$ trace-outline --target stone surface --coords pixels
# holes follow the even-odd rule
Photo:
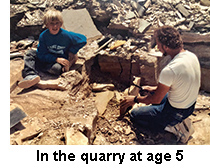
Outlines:
[[[210,1],[208,0],[202,0],[200,1],[201,5],[210,6]]]
[[[63,10],[62,13],[63,18],[64,22],[64,28],[69,31],[74,31],[72,32],[80,33],[84,35],[90,40],[96,39],[101,37],[102,35],[97,29],[94,24],[87,10],[85,9],[80,9],[78,10]]]
[[[22,75],[22,70],[24,66],[24,60],[19,58],[17,58],[10,61],[10,92],[12,92],[15,88],[17,85],[17,83],[20,79],[21,81]]]
[[[150,23],[143,19],[139,19],[139,26],[138,30],[140,33],[144,33],[147,28],[151,25]]]
[[[188,43],[186,44],[193,43],[209,43],[210,41],[210,33],[201,34],[195,33],[183,32],[181,35],[182,38],[184,43]]]
[[[67,82],[63,83],[65,82],[62,83],[60,79],[57,79],[53,80],[40,80],[40,81],[36,86],[41,89],[55,89],[62,90],[66,90],[67,84]]]
[[[188,17],[190,14],[186,8],[181,4],[179,4],[175,7],[186,17]]]
[[[68,128],[67,127],[65,136],[66,140],[66,145],[88,145],[88,138],[83,134],[79,131],[76,131],[72,128]]]
[[[109,101],[113,98],[114,94],[114,92],[110,91],[106,91],[104,92],[96,93],[96,96],[95,101],[98,112],[100,116],[103,115],[104,111],[105,113],[106,107]]]
[[[93,83],[92,87],[92,91],[98,92],[99,91],[112,90],[114,90],[115,86],[112,84],[101,84]]]

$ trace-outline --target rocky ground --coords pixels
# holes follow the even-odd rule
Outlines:
[[[157,52],[151,54],[152,39],[151,36],[154,28],[158,26],[171,24],[181,31],[186,49],[193,51],[198,55],[201,65],[202,77],[201,88],[196,105],[196,109],[191,117],[195,132],[187,144],[210,144],[210,96],[209,71],[210,67],[209,46],[209,21],[210,23],[208,0],[180,1],[160,0],[152,1],[143,16],[139,16],[139,8],[137,1],[129,0],[105,0],[101,1],[93,0],[80,0],[76,1],[70,0],[55,0],[51,1],[37,0],[12,0],[10,4],[11,33],[10,54],[10,102],[11,106],[19,106],[28,115],[22,121],[10,130],[10,144],[36,145],[81,144],[108,145],[165,144],[180,144],[172,134],[165,132],[153,132],[145,128],[137,128],[131,124],[128,113],[123,119],[119,119],[119,103],[120,97],[129,86],[133,76],[141,77],[141,85],[155,85],[160,71],[165,66],[169,60],[167,57],[163,58],[158,56]],[[43,29],[41,19],[44,13],[50,6],[60,10],[69,9],[82,9],[86,8],[98,29],[103,37],[98,37],[94,41],[92,38],[86,46],[78,52],[79,59],[75,66],[68,72],[63,74],[58,78],[53,77],[48,74],[40,74],[42,82],[35,86],[29,89],[22,89],[17,87],[17,83],[21,78],[21,71],[23,67],[23,62],[24,54],[27,50],[32,48],[36,49],[38,42],[37,36]],[[108,40],[110,41],[103,48],[103,44]]]

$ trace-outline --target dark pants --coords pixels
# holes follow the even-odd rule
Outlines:
[[[24,58],[24,62],[25,62],[23,71],[22,72],[22,77],[24,78],[29,75],[38,75],[38,71],[48,72],[49,73],[55,75],[59,75],[63,72],[62,71],[63,66],[61,64],[57,63],[46,63],[42,62],[37,58],[36,51],[34,50],[28,50]]]
[[[161,103],[157,105],[144,106],[136,108],[131,111],[131,121],[136,124],[142,125],[156,130],[162,130],[168,125],[174,126],[175,125],[181,122],[193,113],[195,105],[195,102],[193,105],[186,109],[180,109],[172,107],[169,102],[167,96],[169,94],[166,94]]]

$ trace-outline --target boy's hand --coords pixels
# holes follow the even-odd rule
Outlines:
[[[64,66],[64,72],[65,72],[69,71],[70,65],[70,63],[67,59],[63,58],[57,58],[56,61],[57,62]]]

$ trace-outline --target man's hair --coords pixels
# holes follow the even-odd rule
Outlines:
[[[45,25],[46,25],[51,22],[54,21],[58,21],[62,23],[63,25],[63,20],[61,12],[57,10],[53,9],[49,9],[45,14],[43,20]]]
[[[174,27],[170,26],[163,26],[159,28],[157,28],[154,32],[154,38],[156,39],[162,44],[172,49],[177,49],[181,47],[183,47],[183,42],[180,34]]]

